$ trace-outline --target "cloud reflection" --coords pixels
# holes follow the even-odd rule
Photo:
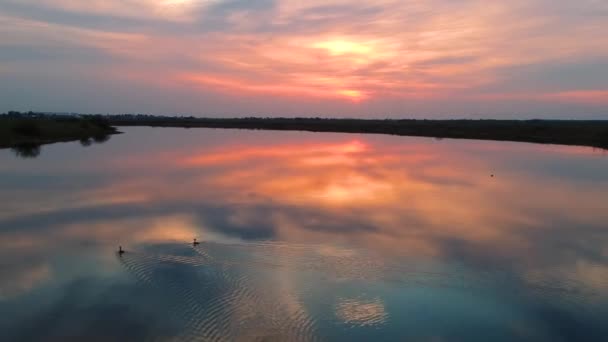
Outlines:
[[[21,263],[18,265],[8,265],[3,262],[0,266],[2,266],[2,271],[0,271],[0,278],[2,281],[0,284],[0,301],[20,295],[29,291],[45,283],[51,276],[51,270],[48,264],[42,263]]]
[[[385,310],[382,301],[378,298],[371,300],[349,299],[340,300],[336,307],[336,314],[344,323],[357,326],[370,326],[379,325],[385,323],[388,318],[388,315]]]
[[[548,268],[566,270],[570,274],[585,273],[580,278],[590,284],[603,275],[607,255],[603,248],[603,223],[608,217],[599,203],[605,203],[606,184],[600,176],[595,182],[586,181],[588,173],[554,165],[569,164],[575,159],[586,165],[602,165],[603,160],[590,162],[587,150],[575,147],[551,147],[510,143],[433,142],[429,140],[370,136],[326,135],[314,141],[282,141],[277,139],[244,145],[236,141],[205,147],[120,154],[102,163],[111,172],[105,179],[72,189],[68,195],[60,188],[43,186],[20,195],[26,200],[0,219],[1,246],[6,250],[14,249],[40,251],[55,245],[99,245],[112,250],[119,244],[130,245],[168,241],[190,242],[193,237],[209,241],[277,240],[292,243],[342,245],[364,248],[384,257],[434,258],[460,261],[483,268],[497,267],[506,271],[524,266],[527,272]],[[593,242],[587,236],[597,236]]]
[[[0,201],[7,203],[0,211],[0,267],[2,310],[14,310],[11,304],[32,300],[23,310],[38,308],[39,289],[49,292],[48,310],[38,314],[41,320],[56,313],[71,324],[76,317],[83,336],[109,324],[89,325],[79,323],[90,318],[71,305],[95,305],[90,317],[116,310],[136,320],[135,334],[149,331],[144,327],[158,324],[166,337],[181,333],[185,324],[203,336],[208,329],[190,317],[206,318],[206,312],[223,312],[209,326],[222,325],[229,330],[260,338],[290,339],[294,335],[305,337],[326,331],[326,321],[351,332],[388,331],[401,322],[416,324],[411,330],[398,325],[400,333],[436,332],[436,326],[426,327],[424,321],[452,321],[473,306],[479,308],[467,322],[516,326],[518,336],[549,336],[555,326],[576,329],[587,326],[598,336],[605,307],[608,254],[604,222],[608,219],[604,206],[607,192],[606,158],[586,148],[512,143],[442,140],[385,136],[283,132],[164,129],[161,134],[174,134],[171,139],[149,139],[160,131],[137,128],[101,146],[92,156],[76,143],[52,145],[38,159],[22,161],[8,153],[0,165]],[[31,325],[29,319],[17,317],[12,331],[27,331]],[[148,283],[144,297],[125,272]],[[116,248],[120,244],[130,252],[117,262]],[[123,309],[125,303],[135,304],[142,312]],[[190,243],[195,236],[202,242],[196,249]],[[571,338],[577,331],[557,331]],[[220,298],[238,298],[226,305]],[[178,319],[167,321],[167,311]],[[223,276],[227,283],[213,280]],[[130,146],[123,139],[134,139]]]

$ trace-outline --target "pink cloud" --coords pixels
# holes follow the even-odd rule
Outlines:
[[[556,99],[572,103],[603,106],[606,86],[584,85],[563,91],[540,89],[530,95],[499,89],[488,94],[484,89],[500,83],[505,68],[548,63],[571,63],[608,55],[608,25],[601,16],[583,15],[588,12],[606,10],[600,2],[586,1],[584,14],[564,0],[549,4],[544,0],[492,3],[476,0],[453,2],[445,0],[411,1],[374,0],[361,3],[340,0],[303,2],[283,0],[262,5],[245,2],[226,3],[222,1],[184,0],[151,1],[146,0],[81,2],[68,0],[26,1],[0,16],[0,45],[21,46],[34,50],[43,48],[84,47],[96,49],[109,60],[100,78],[116,80],[126,78],[144,87],[153,81],[180,91],[187,88],[201,92],[218,91],[234,97],[246,95],[268,98],[278,96],[292,102],[293,98],[341,100],[345,103],[388,103],[396,99],[426,101],[434,100],[457,101],[463,98],[479,103],[495,100],[516,99],[551,102]],[[34,69],[27,58],[17,58],[10,63],[12,74],[25,74]],[[30,14],[21,7],[35,11],[51,10],[61,12],[61,19]],[[97,69],[99,65],[89,60],[70,61],[70,67]],[[61,65],[60,60],[35,61],[51,69]],[[103,25],[103,18],[118,20],[116,25]],[[90,17],[98,17],[101,24],[90,24]]]

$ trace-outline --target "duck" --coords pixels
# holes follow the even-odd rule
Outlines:
[[[193,240],[193,245],[195,246],[200,244],[200,241],[199,243],[195,237]]]
[[[122,246],[119,246],[119,249],[117,253],[120,255],[124,254],[125,252],[122,248]]]

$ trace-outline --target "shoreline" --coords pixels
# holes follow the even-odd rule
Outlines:
[[[12,117],[4,115],[0,115],[0,149],[7,148],[21,148],[28,149],[39,147],[44,145],[63,142],[78,141],[85,145],[94,142],[102,142],[108,140],[111,135],[120,134],[118,130],[107,123],[107,121],[95,117],[73,118],[29,117]]]
[[[146,116],[141,118],[126,118],[110,115],[107,121],[114,126],[135,126],[193,128],[215,128],[323,132],[346,133],[366,133],[439,138],[504,141],[581,146],[608,149],[608,121],[596,120],[575,121],[561,120],[393,120],[295,118],[179,118]]]
[[[56,117],[52,115],[41,114],[32,116],[24,115],[20,116],[0,115],[0,148],[10,148],[39,146],[47,144],[80,140],[83,145],[107,140],[112,134],[121,134],[116,128],[123,126],[193,128],[203,128],[296,131],[346,133],[380,134],[421,137],[520,142],[580,146],[608,149],[608,121],[600,120],[454,120],[387,119],[383,120],[367,119],[281,118],[205,118],[138,115],[81,115],[70,117]]]

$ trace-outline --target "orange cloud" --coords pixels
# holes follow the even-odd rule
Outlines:
[[[607,24],[598,16],[581,16],[579,8],[561,0],[548,5],[543,1],[516,0],[505,3],[470,0],[454,2],[444,0],[416,1],[374,0],[361,3],[341,0],[304,2],[284,0],[263,4],[240,2],[229,5],[222,1],[176,0],[91,1],[86,4],[70,0],[24,0],[27,7],[59,10],[72,20],[45,20],[32,15],[5,13],[1,15],[0,44],[53,49],[81,46],[109,55],[111,60],[101,66],[85,59],[79,59],[61,66],[73,70],[89,70],[95,77],[129,81],[144,86],[152,82],[177,91],[196,89],[201,92],[220,90],[235,98],[244,96],[339,100],[346,104],[414,99],[431,102],[435,100],[484,102],[489,100],[517,98],[551,102],[555,99],[581,104],[604,105],[605,85],[591,83],[551,89],[573,89],[566,92],[555,93],[548,89],[536,89],[531,95],[498,89],[489,96],[485,88],[499,87],[506,70],[531,65],[581,63],[590,58],[600,59],[608,54]],[[17,58],[10,63],[11,69],[40,74],[40,70],[26,58]],[[101,23],[79,23],[77,15],[111,18],[119,23],[110,27]],[[43,69],[52,70],[62,61],[48,59]],[[588,11],[604,9],[599,2],[586,2]]]

